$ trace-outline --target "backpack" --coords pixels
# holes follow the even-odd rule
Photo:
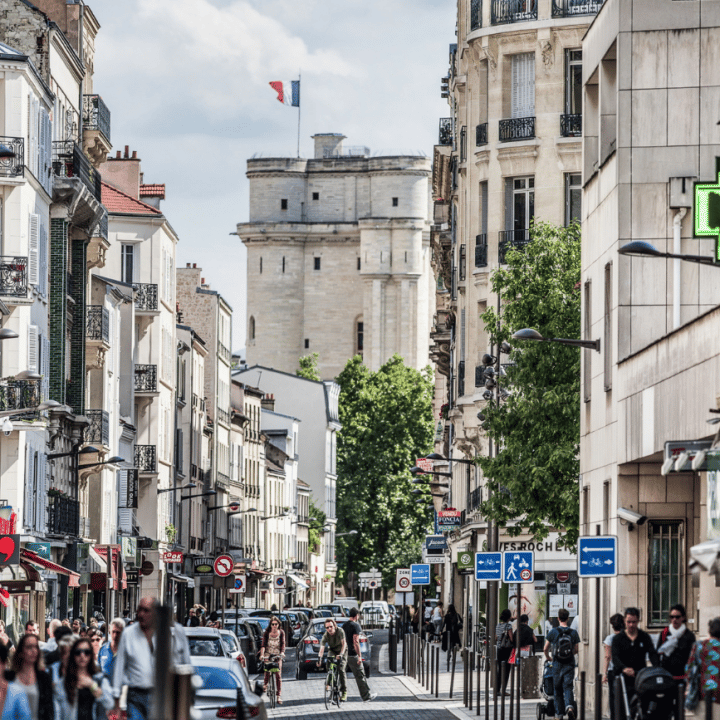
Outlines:
[[[571,635],[573,631],[569,628],[563,627],[558,627],[559,636],[554,646],[553,659],[559,663],[568,664],[572,663],[574,659],[574,649]]]
[[[511,624],[507,623],[498,641],[498,647],[502,649],[511,649],[514,645],[510,633]]]

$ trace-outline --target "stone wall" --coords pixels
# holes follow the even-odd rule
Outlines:
[[[16,0],[5,0],[0,6],[0,40],[29,57],[45,81],[49,82],[50,73],[49,64],[48,25],[46,16],[41,12],[30,8],[27,3]]]

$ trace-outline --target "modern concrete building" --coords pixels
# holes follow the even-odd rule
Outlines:
[[[237,224],[237,233],[248,249],[247,280],[248,313],[247,362],[294,373],[299,357],[318,352],[321,378],[336,378],[350,358],[359,353],[369,368],[376,371],[392,354],[399,353],[408,365],[420,369],[428,364],[428,336],[433,309],[432,303],[428,221],[430,160],[422,156],[373,157],[367,148],[343,148],[343,134],[315,134],[315,158],[251,158],[247,164],[250,192],[249,222]]]
[[[619,577],[603,580],[600,607],[594,602],[594,580],[583,584],[581,633],[589,652],[580,652],[581,664],[591,678],[598,619],[604,635],[608,616],[630,604],[641,608],[641,625],[652,631],[666,625],[670,606],[680,601],[688,610],[688,628],[706,637],[708,619],[720,614],[716,576],[720,531],[716,486],[717,458],[696,457],[698,448],[708,449],[719,441],[708,421],[718,411],[720,376],[717,338],[720,327],[720,268],[650,256],[625,256],[618,251],[634,240],[652,244],[658,251],[712,257],[716,251],[717,221],[711,214],[709,229],[716,237],[694,236],[703,229],[703,209],[694,196],[694,182],[717,184],[720,149],[717,102],[720,97],[720,73],[717,58],[720,45],[720,1],[694,2],[607,0],[583,40],[583,114],[584,130],[582,287],[584,338],[601,340],[601,354],[583,350],[581,424],[581,534],[605,533],[619,537]],[[637,513],[644,524],[633,523],[621,508]]]

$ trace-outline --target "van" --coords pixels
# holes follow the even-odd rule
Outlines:
[[[359,604],[357,598],[353,597],[341,596],[343,597],[336,597],[334,600],[334,604],[342,606],[348,613],[351,608],[359,608]]]

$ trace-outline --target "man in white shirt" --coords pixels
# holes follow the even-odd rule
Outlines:
[[[137,610],[137,622],[129,626],[122,634],[115,662],[112,693],[115,699],[115,710],[119,711],[120,696],[124,685],[128,685],[127,702],[127,720],[148,720],[149,716],[151,695],[155,677],[155,659],[154,654],[157,644],[154,623],[154,611],[155,599],[147,596],[139,602]],[[171,658],[173,664],[190,664],[190,655],[188,642],[182,627],[175,623],[172,629]]]

